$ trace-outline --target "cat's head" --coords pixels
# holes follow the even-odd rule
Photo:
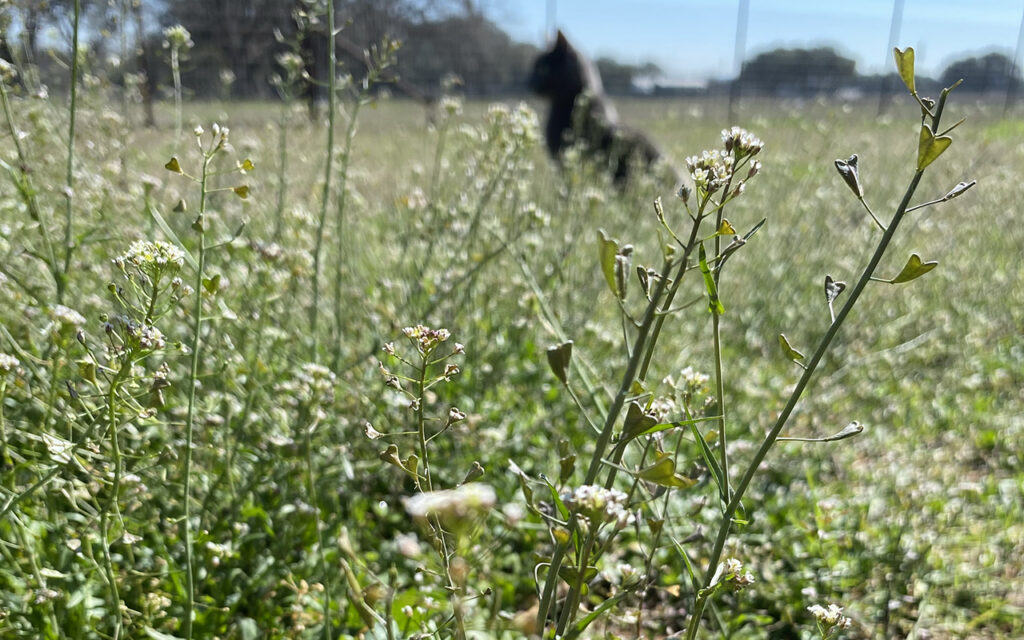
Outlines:
[[[581,55],[571,46],[563,33],[558,31],[556,39],[551,49],[539,56],[535,62],[529,81],[529,88],[535,93],[546,98],[574,97],[585,89],[589,89],[588,83],[587,64]]]

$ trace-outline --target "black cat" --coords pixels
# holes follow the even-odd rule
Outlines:
[[[542,55],[536,60],[529,82],[530,90],[550,101],[550,109],[545,129],[545,135],[549,153],[558,160],[565,148],[578,143],[594,159],[606,163],[617,183],[623,184],[633,166],[649,167],[662,158],[659,150],[647,137],[620,124],[615,109],[604,95],[600,76],[595,66],[571,45],[560,30],[552,49]]]

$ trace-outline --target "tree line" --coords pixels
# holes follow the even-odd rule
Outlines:
[[[282,54],[291,53],[302,59],[300,91],[309,98],[321,96],[327,74],[325,0],[80,0],[91,71],[121,85],[131,78],[141,79],[143,95],[159,97],[171,81],[161,29],[180,23],[190,32],[193,44],[182,62],[183,83],[195,98],[272,98],[281,94]],[[526,76],[539,50],[534,45],[515,41],[480,9],[477,0],[334,0],[340,29],[336,39],[342,71],[361,78],[364,51],[388,37],[403,42],[391,78],[392,90],[427,102],[437,97],[446,78],[459,77],[462,92],[471,97],[490,97],[524,93]],[[830,48],[794,49],[769,50],[746,61],[738,78],[714,81],[700,91],[657,84],[662,71],[654,64],[629,65],[605,57],[596,61],[608,94],[727,93],[736,82],[745,94],[794,96],[851,91],[872,94],[898,90],[901,85],[894,76],[858,74],[855,62]],[[12,0],[0,6],[0,57],[37,68],[39,76],[55,90],[61,90],[66,75],[47,49],[66,50],[70,37],[70,18],[74,0]],[[981,92],[1018,92],[1021,82],[1020,70],[1009,56],[993,53],[952,62],[937,79],[918,79],[920,86],[947,86],[961,77],[968,81],[963,89]],[[645,79],[643,90],[636,80]]]

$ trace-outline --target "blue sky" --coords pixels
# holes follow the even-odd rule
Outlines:
[[[572,43],[591,57],[609,55],[625,62],[655,61],[671,79],[691,82],[710,77],[729,77],[734,71],[735,32],[739,0],[483,0],[484,10],[516,39],[539,45],[544,44],[549,2],[556,7],[555,25],[563,29]],[[860,73],[876,73],[892,69],[888,45],[894,0],[751,0],[746,49],[749,56],[776,47],[833,46],[843,54],[856,60]],[[1024,9],[1024,0],[905,0],[899,45],[915,47],[918,70],[923,74],[938,75],[948,63],[965,56],[997,50],[1014,55]]]

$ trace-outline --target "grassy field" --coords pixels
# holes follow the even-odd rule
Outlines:
[[[661,271],[668,237],[651,204],[660,195],[668,224],[680,233],[691,224],[670,180],[643,174],[622,191],[585,162],[555,169],[525,111],[471,103],[430,125],[422,107],[396,100],[362,106],[348,147],[349,103],[340,115],[327,207],[323,209],[326,127],[298,105],[186,104],[184,134],[175,141],[172,106],[159,109],[160,128],[144,129],[133,106],[127,122],[98,86],[79,97],[73,185],[67,190],[67,106],[12,96],[10,111],[24,157],[18,157],[7,125],[0,127],[5,174],[0,196],[0,351],[17,360],[1,360],[0,638],[301,638],[528,637],[561,535],[579,544],[596,522],[559,527],[565,499],[581,484],[637,335],[602,275],[596,229],[633,246],[632,263]],[[870,283],[819,366],[783,435],[823,438],[858,420],[864,433],[836,442],[779,441],[753,479],[722,555],[740,560],[755,582],[713,596],[699,638],[820,638],[810,606],[839,604],[851,621],[842,638],[1011,638],[1024,636],[1024,340],[1024,231],[1018,221],[1024,123],[956,91],[946,107],[955,142],[924,174],[913,203],[939,199],[960,181],[979,180],[962,198],[908,213],[875,275],[890,280],[914,252],[939,267],[907,284]],[[884,223],[890,219],[914,173],[921,112],[909,97],[878,118],[876,103],[744,101],[739,123],[763,140],[762,169],[724,214],[741,236],[765,218],[764,227],[730,258],[719,288],[727,451],[734,484],[779,414],[803,371],[779,350],[778,334],[809,356],[831,322],[821,286],[826,274],[854,285],[881,234],[832,165],[856,152],[866,199]],[[688,425],[637,438],[625,449],[617,484],[637,519],[598,544],[581,607],[603,612],[582,637],[682,637],[697,594],[687,563],[703,577],[722,517],[713,470]],[[645,377],[629,394],[661,421],[684,421],[683,407],[716,416],[713,323],[705,284],[694,255]],[[620,101],[624,120],[650,133],[682,174],[686,157],[720,146],[726,107],[715,100]],[[668,452],[687,488],[630,478],[657,450]],[[189,253],[180,265],[160,263],[129,249],[137,240],[165,241]],[[545,349],[570,339],[575,343],[566,387],[548,364]],[[634,273],[621,307],[639,322],[647,301]],[[199,140],[209,158],[206,188],[165,165],[174,156],[185,175],[202,176]],[[424,508],[407,497],[460,484],[472,480]],[[451,337],[437,345],[404,327],[446,328]],[[564,596],[582,574],[569,565],[554,591]],[[712,451],[721,442],[714,421],[697,425]],[[215,152],[214,122],[230,127],[229,145]]]

